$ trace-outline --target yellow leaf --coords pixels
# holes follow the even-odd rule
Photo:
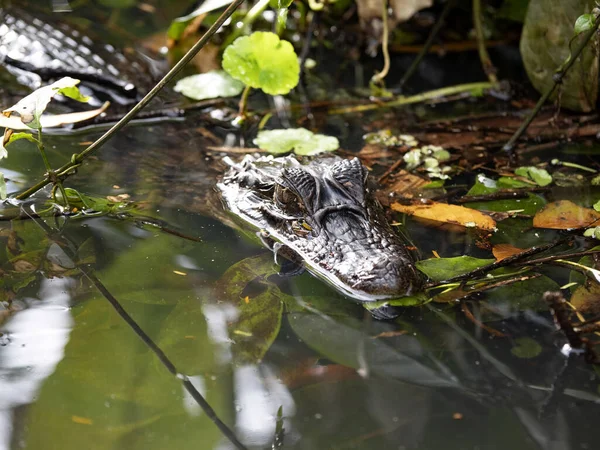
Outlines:
[[[547,205],[534,216],[533,222],[533,226],[537,228],[564,229],[582,228],[599,225],[600,218],[600,214],[593,209],[581,207],[570,201],[566,200],[562,200]]]
[[[417,217],[434,221],[458,225],[465,227],[476,227],[485,230],[495,231],[496,227],[496,222],[490,217],[476,210],[460,206],[441,203],[431,203],[420,205],[404,205],[397,203],[393,203],[390,207],[394,210]]]

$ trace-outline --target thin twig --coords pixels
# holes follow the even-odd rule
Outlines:
[[[442,88],[407,97],[402,96],[390,101],[373,103],[351,106],[343,108],[332,109],[327,112],[330,114],[341,114],[361,112],[387,108],[397,107],[406,105],[434,100],[452,95],[459,94],[476,93],[478,96],[483,91],[497,87],[497,84],[486,82],[477,82],[458,85]]]
[[[79,165],[88,155],[108,141],[113,135],[124,127],[142,109],[155,97],[162,88],[172,80],[175,76],[204,46],[222,25],[245,0],[234,0],[215,22],[187,53],[181,59],[158,83],[153,89],[120,120],[111,128],[97,140],[80,153],[72,156],[71,161],[55,171],[61,177],[66,177],[70,171]],[[29,188],[15,197],[19,201],[27,198],[51,182],[52,181],[49,176]]]
[[[473,0],[473,20],[478,47],[479,56],[484,72],[491,83],[497,83],[496,70],[490,58],[486,48],[485,39],[483,29],[482,19],[481,0]]]
[[[524,266],[537,265],[549,262],[555,262],[556,260],[560,260],[570,258],[580,257],[590,255],[594,255],[600,253],[600,250],[587,250],[585,251],[575,252],[567,254],[554,255],[542,258],[515,263],[516,267]]]
[[[522,252],[508,257],[504,259],[471,271],[467,273],[453,277],[443,281],[426,285],[425,288],[428,290],[444,284],[458,282],[475,278],[490,272],[499,268],[515,264],[516,265],[522,259],[548,250],[556,246],[565,242],[565,240],[563,239],[555,242],[531,248]],[[526,261],[519,265],[527,266],[533,263]],[[565,257],[565,255],[556,257],[558,258]]]
[[[417,56],[403,76],[397,86],[401,89],[412,76],[420,64],[425,55],[429,52],[434,41],[445,22],[446,17],[456,2],[456,0],[449,0],[443,10],[440,16],[436,22],[422,48]]]

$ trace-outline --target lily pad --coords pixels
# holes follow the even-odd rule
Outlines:
[[[307,156],[315,155],[324,152],[333,151],[339,148],[339,142],[337,138],[319,134],[315,134],[310,131],[303,128],[298,128],[294,129],[267,130],[259,132],[257,138],[253,141],[258,147],[271,153],[278,154],[288,153],[293,150],[296,154]]]
[[[481,259],[468,256],[461,256],[450,258],[434,258],[418,261],[416,267],[434,281],[442,281],[460,275],[464,274],[476,269],[486,266],[495,262],[495,259]]]
[[[526,337],[523,337],[515,339],[515,344],[511,350],[511,353],[517,357],[523,359],[531,359],[536,357],[542,352],[542,348],[540,344],[532,338]]]
[[[61,94],[72,99],[82,102],[87,102],[89,98],[82,95],[76,86],[81,81],[69,77],[65,77],[48,86],[41,87],[22,99],[10,108],[3,111],[3,113],[6,117],[10,117],[14,113],[18,114],[21,118],[22,122],[31,128],[36,129],[41,129],[40,117],[46,110],[47,106],[54,96]]]
[[[464,206],[480,210],[504,212],[509,211],[520,211],[524,214],[533,215],[547,202],[538,195],[528,193],[526,198],[520,199],[508,199],[487,201],[471,202],[465,204]],[[505,177],[495,180],[483,176],[479,176],[474,186],[466,194],[470,196],[492,194],[499,190],[509,188],[511,189],[529,186],[520,181]]]
[[[224,69],[233,77],[253,88],[260,88],[266,93],[272,95],[285,95],[298,84],[300,70],[297,56],[291,43],[280,39],[276,34],[269,32],[255,32],[248,36],[244,36],[237,39],[224,51],[222,64]]]
[[[515,170],[515,174],[521,176],[529,178],[534,181],[538,185],[543,187],[548,185],[552,183],[552,177],[546,170],[538,168],[534,166],[529,166],[527,167],[521,167]]]
[[[220,70],[216,70],[205,73],[193,75],[182,79],[177,82],[174,89],[186,96],[195,100],[200,100],[223,97],[231,97],[239,95],[245,86],[242,82],[231,77],[227,72]]]

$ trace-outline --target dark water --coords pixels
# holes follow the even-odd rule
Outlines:
[[[479,319],[506,335],[498,338],[473,325],[459,309],[441,303],[407,310],[394,322],[377,322],[357,306],[309,275],[284,280],[273,273],[272,256],[245,233],[226,225],[212,190],[218,175],[220,156],[206,153],[207,140],[197,132],[202,120],[195,115],[184,121],[130,127],[110,142],[67,183],[83,192],[102,196],[126,193],[146,207],[142,213],[162,220],[187,235],[202,239],[198,243],[131,221],[105,217],[43,219],[1,222],[3,267],[19,268],[3,277],[5,318],[0,335],[0,449],[228,449],[233,447],[206,414],[133,331],[80,268],[91,266],[100,282],[203,395],[215,411],[248,448],[272,448],[278,408],[283,411],[286,449],[595,449],[598,444],[599,383],[593,368],[575,357],[567,358],[559,352],[565,342],[538,296],[543,290],[559,286],[549,278],[532,287],[534,296],[519,290],[521,303],[502,291],[488,299],[496,314],[474,307]],[[425,227],[409,219],[407,230],[423,253],[444,250],[444,256],[478,253],[475,236]],[[33,149],[20,142],[2,164],[13,190],[27,186],[44,171]],[[53,164],[59,166],[99,133],[48,137],[47,145]],[[361,148],[351,129],[343,142],[345,148]],[[262,320],[250,334],[240,318]],[[74,250],[75,259],[61,251],[57,242]],[[561,275],[547,274],[562,283]],[[19,257],[10,251],[17,244]],[[30,264],[15,264],[21,258]]]

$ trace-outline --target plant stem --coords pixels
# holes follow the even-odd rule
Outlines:
[[[239,106],[238,117],[243,120],[246,116],[247,102],[249,94],[251,87],[247,85],[246,85],[242,93],[241,100],[240,98]]]
[[[232,32],[225,40],[222,46],[222,49],[226,47],[230,44],[246,30],[260,15],[267,8],[269,4],[269,0],[259,0],[246,14],[242,22],[242,25],[238,27],[236,26]]]
[[[46,154],[45,149],[42,138],[42,131],[41,127],[37,129],[37,146],[40,153],[42,157],[49,179],[53,180],[60,190],[63,197],[64,206],[69,207],[69,203],[63,186],[61,181],[55,177],[55,172],[53,171]]]
[[[447,87],[434,90],[412,96],[406,97],[402,96],[387,102],[374,103],[363,105],[359,105],[329,110],[328,114],[342,114],[360,112],[374,110],[382,108],[389,108],[427,101],[450,95],[470,92],[475,91],[481,91],[497,87],[497,83],[483,82],[477,82]]]
[[[492,63],[486,48],[482,21],[481,0],[473,0],[473,21],[476,34],[476,38],[478,46],[479,57],[484,71],[491,83],[497,83],[496,70]]]
[[[92,152],[100,147],[137,115],[136,114],[150,102],[166,84],[170,82],[181,69],[199,52],[222,25],[245,0],[234,0],[215,22],[187,53],[181,59],[158,83],[153,89],[120,120],[111,128],[97,140],[79,154],[73,155],[71,161],[60,168],[55,172],[60,176],[66,176],[72,169],[76,167]],[[15,197],[16,199],[21,200],[27,198],[51,182],[50,177],[47,177]]]
[[[420,64],[425,55],[427,54],[442,27],[449,12],[454,6],[456,0],[449,0],[443,10],[440,16],[436,22],[422,48],[416,58],[400,80],[399,87],[402,88],[412,76]]]
[[[45,152],[45,148],[43,144],[41,128],[37,128],[37,146],[39,150],[48,173],[52,172],[52,168]]]
[[[390,60],[388,44],[389,40],[388,8],[388,0],[382,0],[382,19],[383,23],[382,42],[382,51],[384,59],[384,65],[381,71],[375,74],[371,79],[371,83],[376,84],[384,83],[383,81],[389,72],[390,66]]]
[[[526,130],[556,88],[562,81],[565,75],[575,62],[592,37],[595,35],[600,23],[599,17],[595,17],[594,25],[589,30],[585,32],[574,52],[571,53],[568,61],[563,68],[557,71],[553,76],[553,84],[539,100],[531,113],[509,140],[503,147],[503,150],[511,154],[511,156],[516,142]]]

